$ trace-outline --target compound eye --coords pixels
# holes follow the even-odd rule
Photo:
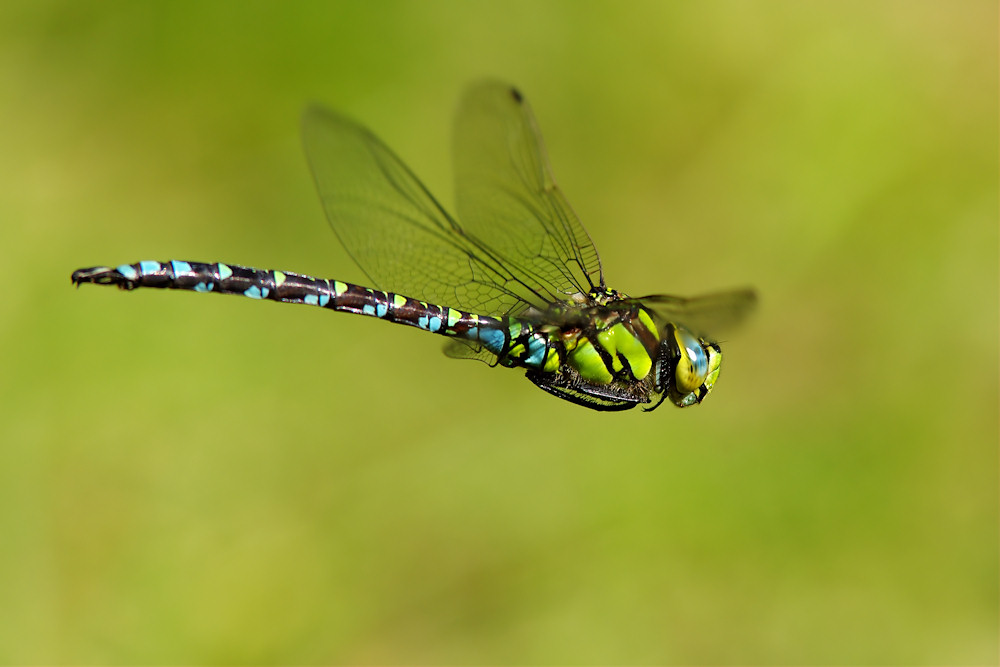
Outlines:
[[[697,390],[706,380],[709,369],[709,363],[707,355],[699,340],[687,329],[677,326],[674,330],[674,336],[678,346],[680,354],[675,371],[676,388],[682,393],[688,393]]]

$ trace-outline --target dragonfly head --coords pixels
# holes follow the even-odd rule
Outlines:
[[[711,391],[718,378],[722,359],[722,352],[718,345],[699,337],[681,325],[668,324],[661,343],[655,370],[656,389],[666,395],[677,407],[687,407],[701,402]]]

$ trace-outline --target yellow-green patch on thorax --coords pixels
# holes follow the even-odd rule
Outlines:
[[[586,338],[580,338],[576,346],[568,355],[568,363],[574,367],[582,378],[594,382],[604,384],[610,383],[613,377],[606,367],[603,359],[590,340]]]
[[[599,332],[597,337],[599,343],[611,356],[613,360],[613,367],[616,372],[621,371],[624,367],[623,360],[627,363],[633,377],[638,380],[645,378],[649,373],[652,367],[652,359],[649,352],[635,334],[627,329],[623,323],[619,322]]]

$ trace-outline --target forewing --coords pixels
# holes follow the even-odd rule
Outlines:
[[[716,293],[689,298],[685,298],[666,295],[653,295],[634,299],[654,312],[663,321],[680,324],[697,334],[709,340],[718,340],[718,336],[727,333],[742,322],[755,308],[757,301],[756,293],[750,288]]]
[[[583,293],[604,285],[599,256],[589,236],[556,184],[546,155],[538,126],[530,107],[518,91],[509,85],[492,80],[473,85],[467,90],[459,106],[454,129],[454,162],[458,218],[466,232],[490,247],[500,260],[548,301],[563,300],[570,294]]]
[[[304,148],[328,220],[345,248],[376,287],[429,302],[485,314],[501,314],[524,306],[517,281],[504,266],[469,238],[400,159],[367,129],[348,118],[323,107],[312,106],[303,115],[302,129]]]

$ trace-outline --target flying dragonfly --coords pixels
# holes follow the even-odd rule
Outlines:
[[[444,209],[410,169],[368,129],[343,115],[320,106],[308,107],[301,122],[304,148],[328,222],[373,287],[276,270],[265,270],[230,264],[172,260],[83,268],[72,272],[73,284],[115,285],[124,290],[146,287],[241,295],[254,299],[303,304],[378,318],[448,337],[445,354],[523,370],[530,382],[558,397],[594,410],[654,409],[667,399],[680,408],[701,403],[717,384],[723,353],[715,336],[744,318],[756,303],[754,291],[743,289],[693,298],[658,295],[634,298],[607,287],[596,247],[554,180],[535,117],[521,93],[511,85],[485,80],[466,89],[455,120],[453,149],[457,217]]]

